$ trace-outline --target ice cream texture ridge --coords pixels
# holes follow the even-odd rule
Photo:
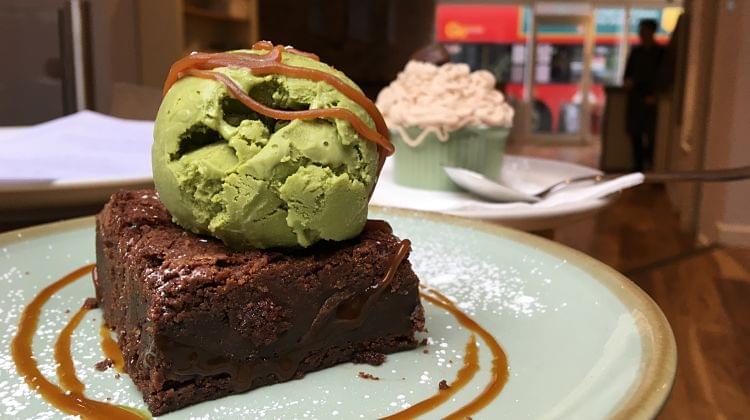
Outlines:
[[[320,240],[344,240],[357,236],[366,222],[369,197],[377,179],[379,156],[377,145],[359,135],[349,122],[336,118],[277,120],[253,111],[231,95],[225,84],[217,80],[195,77],[182,77],[172,85],[164,97],[156,119],[152,157],[154,180],[160,198],[177,224],[195,233],[215,236],[234,248],[308,247]],[[348,110],[370,127],[375,128],[375,122],[361,105],[326,82],[277,74],[255,75],[247,68],[227,66],[211,69],[230,79],[254,100],[272,109],[293,111],[338,108]],[[286,50],[281,55],[281,62],[289,66],[308,68],[330,74],[359,91],[358,87],[340,71],[305,55]],[[237,54],[267,54],[265,49],[233,51]]]
[[[490,126],[511,127],[514,113],[511,106],[506,102],[503,94],[495,88],[496,79],[489,71],[481,70],[471,72],[468,65],[461,63],[449,63],[439,66],[429,63],[410,61],[391,84],[380,92],[376,103],[390,128],[401,128],[415,126],[435,132],[440,140],[447,141],[450,133],[466,126]]]

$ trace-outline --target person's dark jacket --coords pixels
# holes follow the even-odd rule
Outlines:
[[[626,120],[630,130],[641,123],[644,112],[649,112],[650,108],[653,108],[653,104],[646,104],[646,97],[653,97],[657,92],[659,88],[660,74],[660,68],[664,53],[664,48],[657,44],[647,48],[640,45],[633,47],[627,61],[624,77],[625,81],[630,81],[631,85],[628,94],[628,102]]]

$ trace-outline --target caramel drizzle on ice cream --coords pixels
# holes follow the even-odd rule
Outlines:
[[[288,52],[306,57],[316,61],[320,61],[319,56],[313,53],[308,52],[299,50],[290,46],[285,46],[284,49],[287,53]],[[251,48],[255,50],[264,50],[271,51],[274,47],[273,43],[266,40],[262,40],[255,43]]]
[[[164,95],[176,81],[183,77],[190,76],[216,80],[224,84],[232,96],[253,111],[271,118],[285,120],[327,118],[334,118],[347,121],[360,136],[378,145],[380,158],[379,170],[387,156],[392,155],[395,149],[390,140],[389,132],[383,117],[373,102],[357,89],[345,83],[334,75],[321,71],[307,68],[292,66],[282,63],[282,52],[296,54],[316,60],[318,56],[287,47],[275,46],[266,40],[254,44],[252,49],[268,51],[264,54],[258,54],[238,52],[230,53],[193,53],[179,60],[172,65],[164,85]],[[255,100],[227,75],[212,70],[220,67],[247,68],[254,76],[263,76],[273,74],[327,83],[363,108],[375,123],[375,131],[360,118],[352,112],[343,108],[331,108],[294,111],[273,109]]]

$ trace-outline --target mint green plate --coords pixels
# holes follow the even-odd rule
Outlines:
[[[412,265],[422,281],[446,293],[496,337],[507,353],[511,378],[500,395],[473,418],[569,418],[582,419],[654,417],[668,396],[675,372],[676,356],[674,338],[667,322],[654,301],[622,275],[583,254],[530,235],[490,225],[448,217],[387,209],[374,209],[372,217],[389,219],[398,235],[413,240]],[[453,380],[469,334],[444,311],[425,302],[429,342],[427,355],[420,349],[391,355],[381,367],[347,364],[310,374],[305,378],[193,406],[162,417],[172,419],[195,418],[375,418],[394,413],[435,393],[441,379]],[[0,313],[5,327],[0,337],[0,418],[56,418],[64,416],[31,391],[17,374],[10,356],[10,345],[22,309],[42,287],[78,267],[95,260],[93,218],[84,218],[0,234],[0,283],[5,291],[0,298]],[[93,365],[103,359],[99,344],[100,310],[90,311],[73,336],[73,356],[89,397],[144,409],[141,397],[126,374],[117,379],[113,370],[98,372]],[[45,306],[33,348],[43,374],[56,381],[52,350],[54,339],[71,315],[94,290],[89,279],[83,279],[65,288]],[[425,418],[440,418],[464,404],[486,386],[489,357],[486,347],[480,343],[480,364],[485,368],[454,398]],[[379,377],[380,381],[364,380],[357,375],[361,370]]]

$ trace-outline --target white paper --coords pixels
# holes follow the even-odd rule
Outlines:
[[[108,116],[90,111],[82,111],[77,113],[17,131],[7,137],[0,137],[0,184],[15,184],[49,182],[78,182],[139,179],[151,177],[150,151],[152,142],[153,121],[127,120]]]

